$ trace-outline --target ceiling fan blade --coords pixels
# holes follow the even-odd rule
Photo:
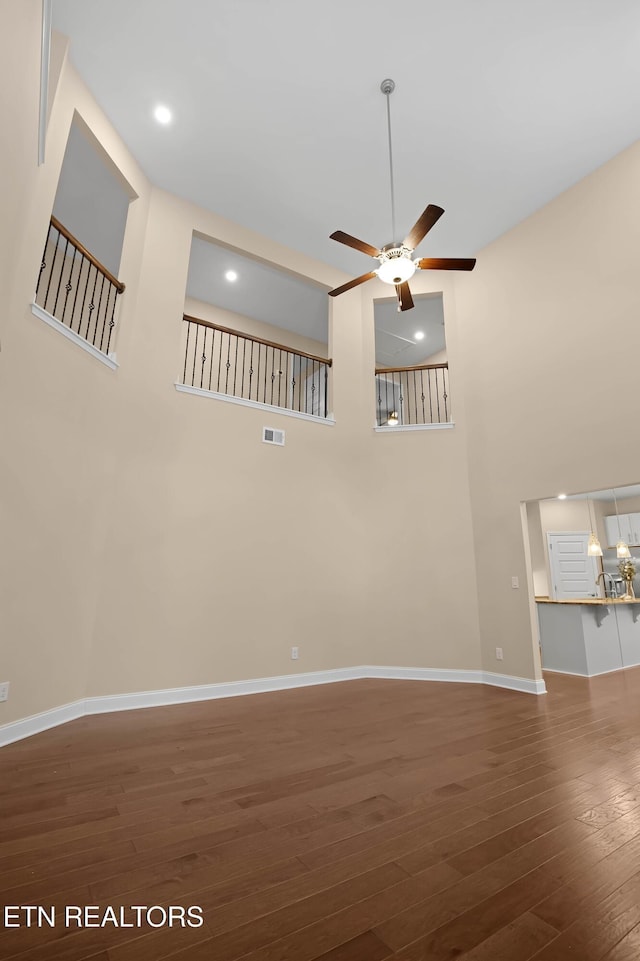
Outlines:
[[[404,246],[412,250],[416,248],[435,224],[444,213],[444,209],[438,206],[430,204],[424,211],[404,241]]]
[[[398,303],[401,311],[409,310],[414,307],[414,302],[409,287],[408,282],[405,282],[396,286],[396,290],[398,298]]]
[[[371,245],[342,231],[338,230],[331,234],[330,238],[360,251],[372,257],[377,257],[380,251]]]
[[[329,295],[334,297],[343,293],[377,276],[376,272],[371,272],[360,276],[339,287],[329,291]]]
[[[418,269],[455,270],[461,270],[472,271],[476,263],[476,258],[423,258],[417,262]]]

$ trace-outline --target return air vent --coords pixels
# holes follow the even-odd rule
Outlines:
[[[285,442],[285,432],[281,430],[273,429],[274,428],[264,427],[263,432],[262,440],[266,443],[284,446]]]

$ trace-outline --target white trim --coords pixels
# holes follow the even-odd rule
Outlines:
[[[51,31],[52,13],[52,0],[42,0],[41,52],[39,99],[38,144],[38,167],[45,163],[45,150],[47,126],[48,96],[50,64]]]
[[[374,432],[386,432],[393,433],[413,431],[448,429],[456,427],[454,422],[448,422],[444,423],[422,424],[414,424],[390,426],[374,426]]]
[[[364,672],[361,676],[366,678],[377,677],[388,679],[404,679],[443,682],[484,684],[522,692],[540,695],[546,693],[546,687],[544,681],[499,674],[478,670],[467,670],[424,668],[405,668],[381,666],[367,666],[360,669]]]
[[[31,303],[31,309],[32,313],[51,327],[57,330],[67,338],[112,370],[116,370],[119,366],[115,358],[115,354],[111,353],[108,355],[99,350],[52,315],[35,303]]]
[[[546,687],[544,679],[530,679],[493,673],[485,671],[483,674],[483,683],[490,686],[495,686],[511,690],[538,695],[542,695],[547,693]]]
[[[177,391],[222,401],[263,411],[267,411],[303,420],[334,426],[336,421],[330,416],[322,417],[280,407],[261,403],[247,399],[194,387],[176,382],[175,387]]]
[[[86,709],[86,703],[83,699],[0,726],[0,747],[23,739],[84,716],[88,713]]]
[[[73,702],[23,719],[0,726],[0,746],[6,745],[84,716],[254,694],[352,680],[371,678],[419,680],[436,682],[483,683],[525,693],[546,694],[544,681],[471,670],[416,668],[365,665],[321,671],[178,688],[91,697]]]

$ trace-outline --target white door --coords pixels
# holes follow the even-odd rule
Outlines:
[[[547,532],[547,538],[551,578],[549,589],[551,599],[561,600],[565,599],[593,597],[600,596],[596,580],[599,572],[597,558],[587,556],[587,548],[590,532],[582,532]]]

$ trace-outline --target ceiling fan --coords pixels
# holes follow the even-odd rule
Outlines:
[[[417,269],[456,270],[472,270],[476,262],[475,258],[424,258],[414,261],[411,255],[444,212],[443,208],[429,203],[402,243],[392,241],[379,249],[340,230],[331,233],[330,238],[360,251],[379,260],[381,266],[330,291],[329,295],[335,297],[375,277],[395,287],[398,300],[398,311],[404,311],[415,307],[408,282]],[[387,110],[392,224],[392,235],[396,237],[392,149],[389,97],[396,87],[392,79],[384,79],[379,88],[387,98]]]

